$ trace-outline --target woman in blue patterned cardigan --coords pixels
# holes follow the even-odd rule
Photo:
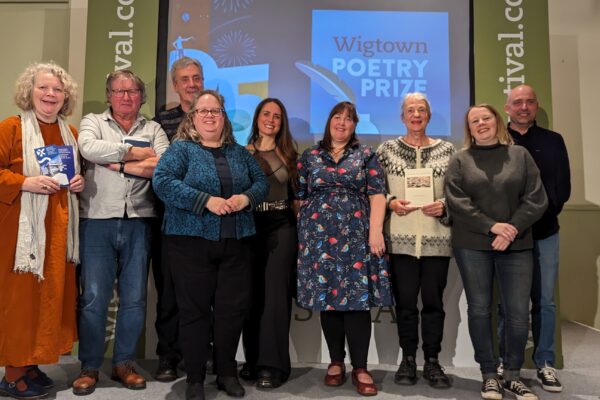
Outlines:
[[[212,313],[214,317],[214,352],[218,388],[235,397],[244,396],[244,390],[237,378],[236,352],[244,320],[251,303],[251,251],[249,237],[256,234],[252,211],[267,195],[269,187],[265,175],[252,155],[242,146],[235,143],[230,122],[224,109],[224,98],[216,91],[206,90],[199,93],[191,110],[180,125],[174,142],[163,155],[156,168],[153,179],[154,190],[165,205],[163,232],[166,242],[166,249],[173,274],[180,315],[180,342],[187,370],[187,382],[186,399],[204,399],[203,383],[205,378]]]

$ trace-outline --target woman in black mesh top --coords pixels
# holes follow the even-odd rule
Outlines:
[[[257,232],[254,249],[253,272],[253,302],[251,312],[243,330],[243,342],[246,361],[240,373],[241,378],[247,380],[255,380],[258,388],[276,388],[286,381],[290,374],[289,335],[292,293],[295,287],[294,270],[296,264],[297,246],[296,218],[293,209],[294,194],[293,183],[296,179],[297,146],[291,135],[286,109],[280,100],[273,98],[266,98],[258,105],[255,112],[248,147],[267,176],[271,188],[266,200],[256,208],[254,214]]]

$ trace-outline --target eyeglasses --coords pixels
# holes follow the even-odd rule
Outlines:
[[[141,90],[139,89],[114,89],[110,91],[112,92],[112,93],[115,97],[120,98],[124,97],[124,96],[126,92],[130,97],[136,97],[140,94]]]
[[[212,109],[204,109],[194,110],[193,112],[198,114],[202,117],[206,117],[209,114],[214,117],[217,117],[222,115],[224,111],[224,110],[219,108],[216,108]]]

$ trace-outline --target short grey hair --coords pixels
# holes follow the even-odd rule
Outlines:
[[[184,68],[190,65],[195,65],[200,71],[201,75],[203,75],[203,68],[199,61],[195,59],[185,56],[178,59],[178,60],[174,62],[171,68],[170,73],[172,81],[175,82],[175,75],[177,70],[183,68]]]
[[[424,101],[425,103],[426,110],[429,120],[431,117],[432,113],[430,104],[425,94],[424,94],[420,92],[414,92],[410,93],[407,93],[403,99],[403,100],[401,104],[402,118],[403,116],[406,103],[410,100],[420,101]]]
[[[146,90],[145,85],[141,78],[136,75],[133,71],[125,69],[117,70],[112,72],[107,76],[106,83],[106,95],[107,101],[111,94],[112,86],[112,82],[118,79],[129,79],[134,81],[137,87],[140,91],[141,96],[142,100],[142,104],[144,104],[146,100]]]

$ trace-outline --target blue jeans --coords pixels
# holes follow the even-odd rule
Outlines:
[[[542,368],[547,364],[553,367],[555,362],[554,339],[556,312],[556,306],[554,300],[554,295],[559,266],[559,234],[557,233],[547,238],[534,241],[534,262],[533,283],[531,295],[532,307],[531,313],[532,319],[532,330],[534,342],[534,348],[533,361],[538,368]]]
[[[113,294],[113,282],[118,279],[118,308],[116,320],[114,349],[112,363],[118,365],[134,359],[138,340],[144,326],[146,302],[146,291],[151,233],[151,224],[145,219],[140,218],[126,219],[115,218],[111,219],[82,219],[80,223],[81,291],[79,302],[79,358],[83,369],[98,370],[103,362],[108,307]]]
[[[533,264],[531,250],[498,252],[474,250],[462,248],[454,248],[454,252],[464,286],[468,304],[468,321],[469,331],[475,354],[475,359],[480,365],[480,369],[484,379],[496,378],[496,360],[494,356],[491,313],[493,294],[494,277],[497,279],[505,315],[504,356],[505,379],[510,380],[518,379],[524,358],[524,351],[528,335],[529,321],[529,300],[532,282]]]

